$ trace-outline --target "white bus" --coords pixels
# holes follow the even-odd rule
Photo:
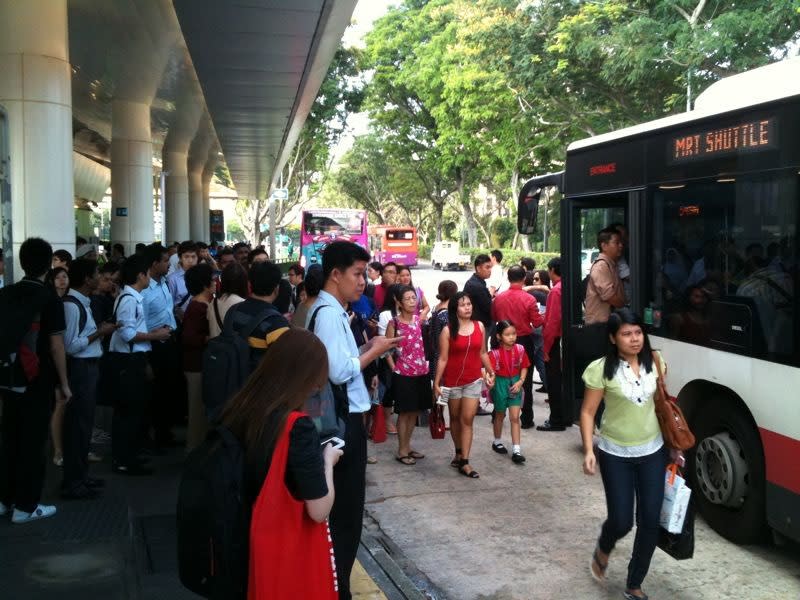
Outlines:
[[[596,247],[597,230],[611,223],[627,224],[630,239],[625,251],[631,269],[630,306],[645,318],[654,347],[662,349],[669,364],[667,382],[671,393],[676,394],[699,441],[686,465],[697,505],[707,522],[724,537],[741,544],[762,540],[769,528],[800,541],[800,254],[797,241],[800,224],[800,59],[792,59],[728,78],[714,84],[698,98],[692,111],[572,143],[568,148],[564,172],[532,178],[519,194],[519,232],[532,234],[541,188],[555,185],[563,192],[561,219],[565,397],[573,398],[576,417],[582,392],[580,374],[590,358],[584,354],[590,329],[584,327],[580,291],[583,249]]]

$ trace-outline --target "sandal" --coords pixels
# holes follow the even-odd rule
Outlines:
[[[367,464],[375,464],[378,462],[377,458],[373,456],[369,456],[367,459]]]
[[[460,466],[461,457],[460,459],[459,457],[461,453],[461,449],[459,448],[455,448],[455,457],[451,460],[450,465],[452,467],[458,469]]]
[[[408,456],[418,460],[420,459],[424,459],[425,455],[417,451],[413,450],[409,452]]]
[[[408,466],[416,464],[416,461],[412,456],[408,455],[406,456],[395,456],[395,460],[396,460],[401,463]]]
[[[623,591],[623,597],[627,600],[649,600],[649,598],[645,593],[641,596],[637,596],[631,593],[626,590],[627,591]]]
[[[600,560],[598,552],[600,547],[596,547],[593,553],[590,564],[590,573],[593,579],[599,583],[605,583],[606,579],[606,571],[608,567],[608,563],[604,563]],[[595,570],[595,564],[599,571],[599,575]]]
[[[479,478],[479,473],[470,467],[470,471],[466,471],[465,467],[469,466],[469,459],[461,459],[459,466],[459,472],[463,475],[470,478]]]

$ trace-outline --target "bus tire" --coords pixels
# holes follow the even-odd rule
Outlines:
[[[760,436],[751,419],[735,402],[716,397],[702,407],[698,406],[692,425],[697,441],[695,448],[687,456],[687,472],[693,498],[699,511],[713,529],[728,540],[738,544],[750,544],[762,542],[766,539],[765,463]]]

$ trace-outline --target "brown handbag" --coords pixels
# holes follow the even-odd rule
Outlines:
[[[658,355],[654,351],[653,356],[658,375],[657,386],[654,398],[655,404],[655,410],[665,444],[669,448],[683,451],[694,447],[696,440],[688,425],[675,397],[668,394]]]

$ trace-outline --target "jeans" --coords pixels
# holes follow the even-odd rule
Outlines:
[[[663,447],[657,451],[647,456],[632,458],[623,458],[599,451],[599,464],[606,496],[608,516],[602,527],[598,545],[601,551],[608,554],[612,552],[617,541],[623,537],[632,529],[634,513],[634,497],[636,501],[636,521],[637,527],[632,554],[628,567],[627,588],[640,589],[649,567],[659,537],[659,519],[664,491],[665,472],[668,459],[668,450]]]

